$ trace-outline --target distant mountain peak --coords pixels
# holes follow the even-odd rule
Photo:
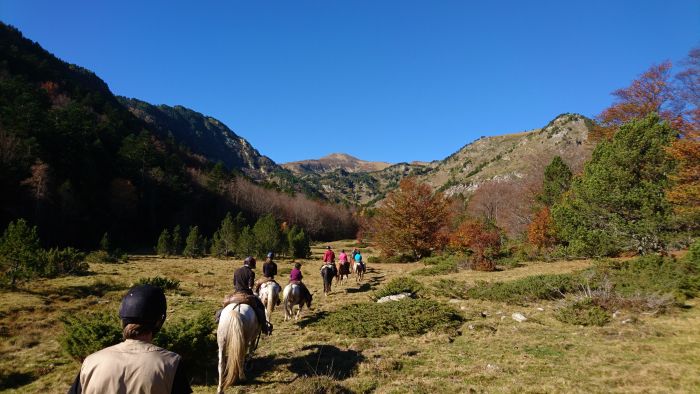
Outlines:
[[[350,173],[361,172],[367,172],[380,171],[390,166],[390,163],[382,162],[374,162],[362,160],[348,154],[336,152],[327,155],[319,159],[303,160],[282,164],[283,167],[297,174],[311,174],[309,173],[323,174],[335,171],[339,169]]]

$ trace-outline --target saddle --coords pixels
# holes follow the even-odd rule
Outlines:
[[[228,305],[233,303],[240,304],[245,304],[251,306],[255,312],[258,320],[261,324],[263,333],[270,335],[272,331],[272,326],[266,319],[264,306],[258,297],[252,294],[240,292],[233,292],[225,297],[222,303],[222,308],[224,308]]]

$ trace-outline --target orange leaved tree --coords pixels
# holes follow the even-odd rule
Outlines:
[[[529,225],[527,234],[529,243],[539,249],[546,248],[553,246],[556,242],[554,227],[549,207],[545,206],[536,213],[532,221]]]
[[[406,178],[401,181],[398,189],[390,193],[384,201],[382,206],[378,208],[374,219],[375,227],[374,237],[378,245],[387,256],[402,255],[408,255],[415,259],[419,259],[430,254],[432,250],[439,249],[445,245],[446,241],[444,230],[448,223],[447,202],[442,193],[433,193],[428,185],[418,183],[412,178]]]
[[[501,244],[501,236],[497,227],[478,219],[468,219],[461,223],[455,231],[450,235],[450,246],[456,249],[469,250],[472,252],[472,268],[476,270],[485,271],[491,271],[495,270],[495,264],[494,257],[498,254]]]

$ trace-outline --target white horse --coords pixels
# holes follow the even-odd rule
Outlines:
[[[299,285],[289,283],[284,289],[283,293],[285,318],[284,320],[286,321],[291,319],[293,314],[293,309],[295,305],[299,307],[293,319],[298,320],[305,303],[310,309],[312,300],[312,296],[304,297],[302,289]]]
[[[356,275],[356,282],[358,283],[362,281],[363,279],[366,268],[366,265],[363,263],[355,261],[354,266],[354,271]]]
[[[251,356],[257,345],[261,330],[261,326],[252,307],[246,304],[233,303],[226,306],[221,313],[217,332],[218,354],[219,361],[218,365],[219,381],[217,393],[222,394],[226,388],[245,378],[244,371],[246,356]]]
[[[258,296],[261,300],[265,308],[266,318],[268,322],[271,322],[271,317],[274,310],[275,306],[279,304],[280,300],[279,295],[280,297],[281,288],[279,284],[273,281],[268,281],[270,282],[263,283],[260,287]]]

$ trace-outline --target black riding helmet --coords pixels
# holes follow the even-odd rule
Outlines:
[[[166,298],[162,289],[158,287],[150,285],[139,285],[131,288],[123,298],[119,312],[120,319],[126,324],[153,324],[165,320],[167,305]]]

